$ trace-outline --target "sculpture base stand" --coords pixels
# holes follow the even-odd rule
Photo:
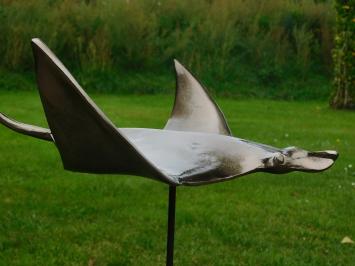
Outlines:
[[[166,265],[168,266],[173,266],[174,246],[174,242],[175,222],[175,216],[176,196],[176,186],[169,186],[169,196],[168,217],[168,221],[167,240],[167,244]]]

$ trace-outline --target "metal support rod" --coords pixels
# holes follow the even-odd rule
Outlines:
[[[176,186],[169,186],[169,196],[168,217],[168,221],[167,242],[166,266],[173,266],[174,245],[174,241],[175,223],[175,215],[176,195]]]

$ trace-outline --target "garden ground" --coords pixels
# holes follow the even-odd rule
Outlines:
[[[341,155],[331,170],[319,174],[293,173],[282,175],[258,173],[228,182],[199,187],[178,187],[177,194],[175,257],[176,265],[351,265],[355,260],[355,244],[340,244],[345,235],[355,240],[355,112],[329,110],[326,102],[289,102],[265,100],[244,100],[221,98],[217,100],[224,111],[234,135],[240,137],[280,147],[294,145],[310,150],[336,149]],[[16,134],[0,126],[0,265],[165,265],[166,226],[168,186],[145,178],[130,176],[80,174],[63,171],[58,152],[52,144]],[[162,128],[169,115],[173,101],[172,95],[141,96],[137,95],[126,96],[94,94],[93,98],[118,127],[145,127]],[[23,122],[42,126],[46,124],[39,98],[35,91],[0,92],[0,111]]]

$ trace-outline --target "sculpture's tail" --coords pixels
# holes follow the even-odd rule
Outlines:
[[[13,130],[19,133],[30,136],[40,139],[49,141],[53,141],[53,139],[50,130],[45,128],[35,126],[27,124],[22,123],[11,119],[5,115],[1,113],[0,114],[0,123]]]

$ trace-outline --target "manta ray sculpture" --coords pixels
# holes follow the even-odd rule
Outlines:
[[[33,38],[32,43],[38,86],[47,121],[50,129],[42,128],[17,122],[0,113],[0,122],[14,131],[37,138],[54,142],[58,149],[65,169],[73,171],[92,173],[108,173],[138,175],[164,182],[174,186],[183,185],[198,185],[229,180],[233,178],[255,172],[285,173],[293,171],[317,172],[329,168],[338,157],[338,153],[334,151],[309,152],[295,147],[281,149],[233,137],[230,129],[221,110],[194,76],[175,59],[175,64],[177,83],[175,101],[171,116],[164,129],[128,128],[117,128],[92,101],[61,62],[41,40]]]
[[[292,171],[318,172],[330,168],[338,156],[336,151],[311,152],[293,147],[281,149],[233,137],[230,129],[221,110],[194,76],[175,59],[175,65],[177,82],[174,107],[171,115],[164,129],[130,128],[117,128],[92,101],[60,61],[40,39],[33,39],[32,44],[39,91],[48,124],[50,129],[43,128],[18,122],[0,113],[0,122],[14,131],[40,139],[54,142],[59,151],[65,169],[78,172],[124,174],[144,176],[169,184],[169,211],[167,249],[167,265],[173,265],[174,230],[176,185],[199,185],[229,180],[236,177],[256,172],[286,173]]]

